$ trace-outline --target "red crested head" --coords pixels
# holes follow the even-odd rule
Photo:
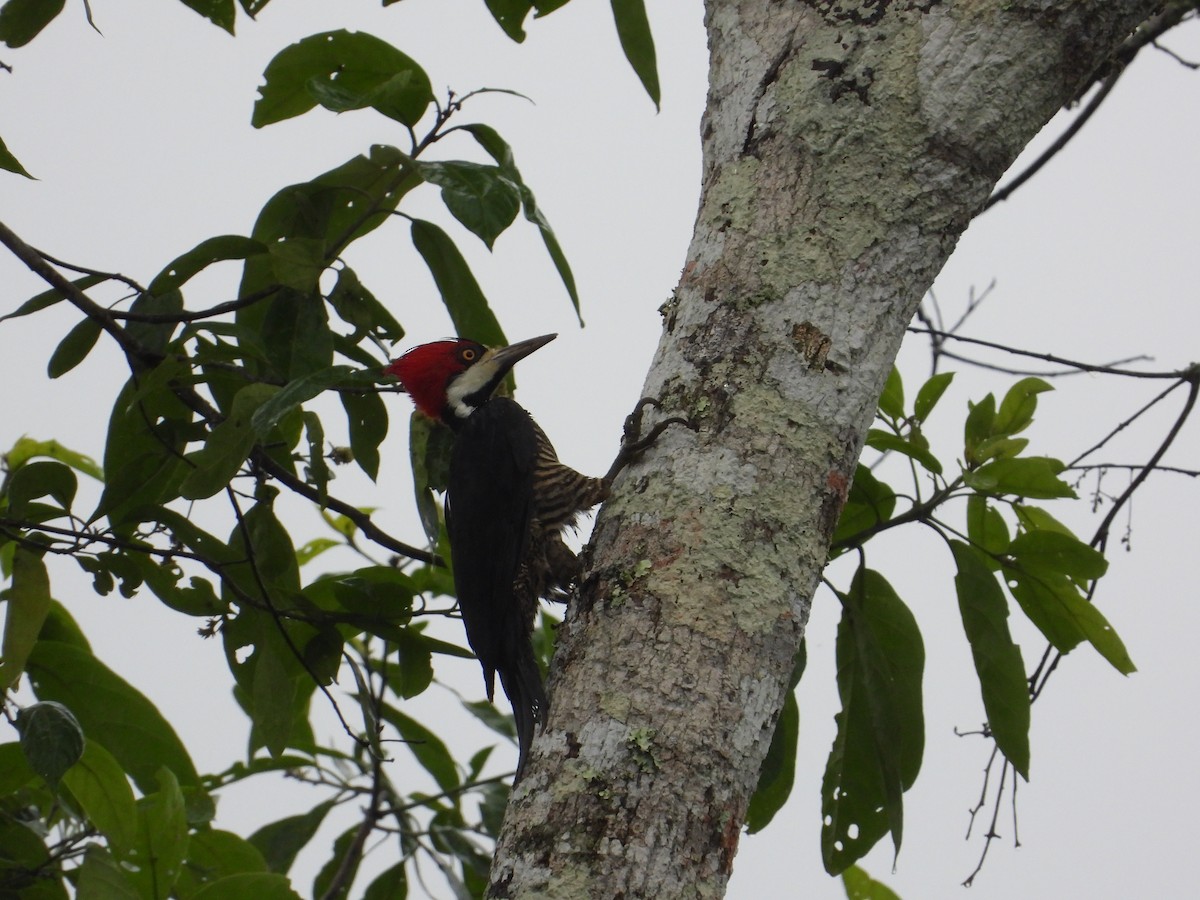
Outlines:
[[[476,342],[464,339],[444,340],[418,346],[408,351],[385,368],[384,372],[396,377],[410,395],[417,409],[425,415],[452,424],[463,420],[473,411],[488,400],[500,382],[516,362],[557,337],[552,334],[516,343],[506,347],[489,349]]]

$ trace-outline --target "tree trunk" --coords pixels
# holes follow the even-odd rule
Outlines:
[[[1000,176],[1047,120],[1093,81],[1130,30],[1157,5],[1151,0],[1048,2],[900,0],[707,0],[711,87],[702,127],[704,162],[701,204],[684,274],[664,314],[664,331],[644,392],[662,400],[662,415],[686,414],[699,429],[670,428],[640,464],[625,472],[595,525],[590,569],[558,635],[549,720],[509,807],[493,868],[490,896],[510,898],[720,897],[725,891],[749,800],[778,715],[834,528],[883,385],[916,306]]]

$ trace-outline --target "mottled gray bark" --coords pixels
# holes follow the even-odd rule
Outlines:
[[[702,127],[705,183],[686,270],[664,313],[664,331],[644,392],[662,399],[667,414],[687,414],[700,430],[670,429],[639,465],[625,472],[595,525],[590,571],[559,633],[549,721],[508,811],[492,875],[491,897],[521,898],[721,897],[727,883],[750,795],[766,752],[826,553],[864,438],[907,323],[966,226],[1018,152],[1060,107],[1093,80],[1117,45],[1156,4],[1149,0],[914,2],[880,0],[709,0],[705,7],[711,54],[710,94]]]

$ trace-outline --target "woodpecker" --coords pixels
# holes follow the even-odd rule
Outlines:
[[[493,349],[467,339],[445,340],[414,347],[384,369],[400,381],[420,413],[448,425],[454,432],[445,507],[456,589],[467,640],[482,666],[488,699],[493,700],[496,674],[512,706],[519,743],[519,756],[514,783],[521,778],[536,727],[544,724],[548,703],[530,639],[540,598],[561,599],[578,572],[578,557],[563,543],[563,530],[575,524],[578,515],[606,499],[613,475],[646,444],[623,444],[621,454],[603,479],[584,476],[560,462],[549,439],[524,408],[509,398],[492,395],[514,364],[557,337],[550,334]]]

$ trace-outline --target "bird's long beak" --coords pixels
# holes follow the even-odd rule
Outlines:
[[[494,350],[491,356],[491,362],[497,367],[500,372],[507,372],[519,361],[553,340],[557,337],[556,332],[514,343],[508,346]]]

